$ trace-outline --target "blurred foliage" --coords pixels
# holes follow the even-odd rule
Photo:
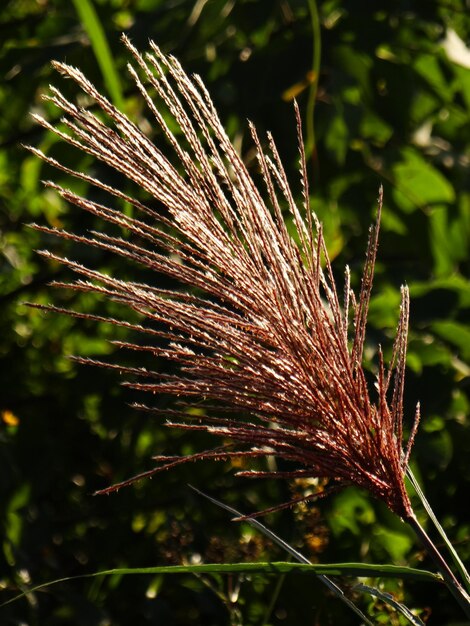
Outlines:
[[[384,184],[385,201],[379,262],[370,318],[368,359],[373,370],[378,342],[388,351],[398,312],[400,283],[410,285],[412,304],[406,411],[409,427],[417,400],[421,401],[423,418],[413,455],[414,468],[436,513],[465,560],[469,555],[469,523],[466,493],[469,479],[470,288],[469,281],[470,207],[470,13],[466,0],[353,2],[292,0],[103,0],[71,3],[64,0],[4,0],[0,14],[0,203],[0,472],[2,541],[0,560],[0,601],[29,586],[56,578],[116,567],[285,557],[244,525],[233,525],[225,513],[208,505],[186,487],[188,481],[243,511],[259,510],[289,499],[307,486],[234,480],[231,464],[206,463],[176,470],[106,498],[91,498],[92,491],[151,467],[151,454],[183,454],[212,445],[206,434],[189,439],[128,408],[133,393],[120,387],[117,373],[81,367],[66,357],[70,354],[114,356],[106,340],[117,335],[105,326],[41,313],[23,305],[25,300],[111,314],[116,305],[50,289],[48,281],[67,279],[67,271],[40,259],[33,250],[47,245],[126,278],[135,270],[104,254],[65,246],[26,227],[32,221],[83,230],[93,225],[92,219],[71,209],[40,183],[49,177],[86,193],[99,194],[34,159],[21,145],[31,144],[75,168],[93,172],[114,184],[116,175],[65,147],[33,124],[28,112],[39,111],[53,120],[58,113],[41,99],[49,82],[60,82],[49,65],[53,58],[78,66],[134,119],[146,125],[145,110],[125,69],[128,60],[118,35],[124,30],[141,50],[151,38],[205,80],[231,136],[250,165],[254,156],[245,118],[253,120],[260,130],[272,130],[293,182],[296,178],[295,124],[291,99],[296,97],[304,114],[310,157],[312,202],[322,220],[339,279],[347,262],[357,282],[379,185]],[[63,583],[0,610],[1,624],[105,626],[109,624],[222,625],[356,624],[358,620],[309,577],[188,577],[116,577]],[[349,489],[316,505],[268,516],[266,523],[316,561],[390,562],[430,567],[411,533],[384,508],[356,489]],[[459,609],[444,589],[384,580],[379,585],[416,610],[429,625],[462,624]],[[404,621],[373,598],[358,600],[377,623],[400,624]],[[312,34],[312,7],[318,11],[319,28]],[[313,130],[305,112],[315,116]]]

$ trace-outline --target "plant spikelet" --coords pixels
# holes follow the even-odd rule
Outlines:
[[[403,482],[410,449],[403,450],[403,395],[409,304],[408,288],[402,288],[402,302],[391,364],[386,368],[380,350],[374,402],[371,397],[362,364],[368,308],[378,244],[382,192],[379,198],[377,223],[371,228],[360,293],[352,294],[346,269],[345,294],[340,303],[321,227],[309,204],[309,193],[299,111],[295,105],[299,144],[300,178],[303,191],[303,206],[296,203],[272,136],[262,142],[252,124],[250,130],[257,153],[261,185],[257,185],[223,128],[210,97],[199,77],[189,77],[174,57],[164,55],[154,43],[144,57],[124,38],[135,64],[128,69],[173,154],[171,159],[132,122],[103,97],[78,69],[56,62],[57,71],[76,82],[93,102],[93,110],[79,107],[52,86],[48,99],[64,112],[60,128],[37,116],[37,121],[68,143],[113,168],[138,186],[152,202],[147,204],[82,172],[75,172],[31,147],[45,162],[106,192],[110,197],[134,206],[134,217],[48,182],[65,200],[113,225],[113,234],[95,231],[81,235],[37,225],[39,230],[137,262],[147,270],[169,278],[179,286],[169,290],[104,274],[71,259],[44,253],[77,273],[76,281],[61,287],[99,294],[124,304],[142,317],[139,324],[51,307],[46,308],[84,318],[103,319],[135,331],[143,339],[134,343],[117,342],[122,348],[147,352],[177,364],[177,374],[114,365],[84,358],[79,361],[116,368],[132,376],[129,386],[142,391],[179,397],[179,407],[164,412],[169,424],[184,429],[209,432],[232,444],[184,457],[155,457],[157,467],[103,491],[108,492],[139,479],[192,460],[274,455],[291,463],[292,472],[242,471],[243,475],[275,477],[322,477],[365,488],[405,519],[412,513]],[[187,409],[196,401],[200,410],[195,418]],[[161,107],[171,114],[173,122],[169,127]],[[160,413],[159,409],[141,405],[143,409]],[[126,236],[115,235],[117,226]]]

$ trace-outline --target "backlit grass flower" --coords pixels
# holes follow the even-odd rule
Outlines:
[[[127,326],[146,338],[136,343],[116,342],[119,346],[167,359],[178,366],[177,374],[119,366],[120,370],[137,377],[129,386],[155,394],[170,394],[179,398],[179,406],[165,413],[169,424],[185,429],[207,431],[233,444],[185,457],[156,457],[158,466],[105,492],[183,462],[197,459],[274,456],[290,463],[293,471],[240,471],[245,476],[317,476],[365,488],[405,520],[413,514],[403,481],[415,430],[403,449],[403,395],[409,304],[408,289],[402,288],[402,301],[391,363],[386,368],[380,351],[375,391],[370,391],[362,365],[367,316],[378,242],[381,196],[376,224],[371,229],[360,293],[354,298],[347,270],[343,297],[340,301],[319,222],[310,207],[305,157],[302,146],[300,117],[296,107],[303,203],[301,207],[294,197],[272,137],[268,134],[266,142],[250,127],[258,158],[257,184],[227,136],[208,93],[198,76],[188,77],[174,57],[166,56],[153,44],[144,59],[125,38],[136,65],[128,68],[168,146],[163,150],[156,146],[137,126],[105,99],[77,69],[57,62],[56,69],[76,82],[95,104],[93,111],[69,101],[53,86],[49,99],[65,113],[60,128],[37,116],[39,123],[73,146],[109,165],[139,186],[153,202],[151,206],[82,172],[75,172],[33,148],[46,162],[110,194],[110,205],[100,204],[49,182],[65,200],[121,229],[123,236],[94,231],[85,236],[42,226],[38,229],[121,256],[155,273],[155,285],[111,276],[48,252],[42,253],[74,270],[78,280],[63,287],[100,294],[125,304],[143,317],[140,325],[109,318],[110,323]],[[157,287],[159,274],[167,276],[180,286],[170,290]],[[136,209],[134,218],[111,206],[124,200]],[[197,403],[200,410],[195,417],[180,402]],[[64,311],[87,319],[95,316],[73,311]],[[88,359],[81,360],[99,365],[113,366]],[[168,112],[173,119],[171,126],[166,122]]]

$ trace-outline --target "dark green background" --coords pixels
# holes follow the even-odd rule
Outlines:
[[[416,402],[421,400],[423,419],[411,459],[436,513],[465,559],[469,553],[468,493],[470,438],[468,424],[470,370],[469,281],[470,203],[470,50],[447,54],[443,42],[451,31],[470,47],[470,10],[465,1],[319,2],[321,61],[312,132],[311,106],[314,33],[308,0],[95,0],[94,6],[112,52],[112,63],[121,83],[110,93],[136,122],[147,115],[125,68],[128,58],[118,36],[124,30],[140,50],[151,38],[205,80],[229,132],[249,164],[254,164],[246,117],[262,131],[272,129],[298,195],[293,94],[297,96],[305,122],[307,144],[317,148],[310,158],[312,201],[324,226],[339,281],[346,262],[352,267],[356,287],[380,183],[384,185],[385,201],[379,260],[370,316],[368,359],[373,370],[378,342],[389,352],[398,312],[400,284],[407,282],[411,291],[411,325],[406,394],[406,429],[410,425]],[[73,166],[115,182],[114,175],[52,139],[32,122],[28,112],[36,110],[54,120],[58,112],[40,100],[51,80],[69,94],[75,93],[49,66],[53,58],[78,66],[109,96],[108,86],[89,40],[94,31],[67,0],[5,0],[0,11],[0,375],[0,514],[1,518],[0,601],[35,583],[115,567],[179,563],[184,560],[237,561],[285,556],[189,490],[187,482],[247,512],[289,500],[294,490],[290,484],[235,479],[231,464],[192,464],[107,497],[91,497],[93,491],[152,467],[151,454],[193,452],[214,444],[205,434],[191,437],[164,428],[151,416],[130,410],[128,403],[141,398],[120,387],[119,374],[80,366],[67,359],[68,354],[115,358],[105,339],[117,336],[113,328],[40,313],[23,305],[27,301],[75,307],[83,311],[113,312],[113,305],[49,288],[48,281],[68,278],[64,270],[39,258],[33,251],[44,246],[63,252],[64,245],[25,227],[32,221],[81,231],[94,223],[41,186],[41,179],[53,178],[86,194],[85,185],[66,180],[20,147],[30,143]],[[311,577],[288,576],[276,592],[276,578],[198,578],[187,576],[166,578],[138,576],[72,581],[55,586],[0,609],[1,624],[104,626],[110,624],[214,625],[355,624],[359,623]],[[431,567],[410,532],[383,507],[353,488],[326,500],[307,512],[298,509],[267,517],[265,522],[314,560],[384,562]],[[375,580],[420,614],[430,625],[463,624],[460,611],[444,588]],[[104,254],[71,248],[66,252],[94,266],[128,278],[135,270]],[[357,600],[378,624],[404,624],[379,603],[363,597]]]

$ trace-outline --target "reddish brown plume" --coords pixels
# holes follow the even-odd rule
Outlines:
[[[48,182],[67,201],[122,229],[124,237],[94,231],[85,236],[43,227],[37,229],[120,255],[179,282],[180,287],[171,291],[110,276],[47,252],[41,253],[73,269],[79,277],[66,288],[100,294],[123,303],[143,317],[140,326],[112,318],[106,321],[131,328],[147,338],[138,343],[118,343],[123,348],[148,352],[176,363],[180,367],[176,376],[138,368],[118,368],[141,381],[127,384],[142,391],[178,396],[187,403],[181,408],[165,412],[170,425],[185,429],[209,431],[231,444],[187,457],[156,457],[159,466],[104,491],[111,491],[143,477],[194,459],[275,456],[291,462],[293,469],[278,476],[319,476],[366,488],[402,517],[408,518],[412,510],[403,483],[414,431],[404,452],[402,448],[403,393],[409,304],[408,289],[403,287],[401,309],[391,363],[387,370],[379,351],[376,401],[372,402],[362,365],[367,315],[377,249],[382,197],[380,193],[377,223],[371,229],[361,289],[357,300],[352,294],[347,269],[343,307],[340,303],[320,225],[311,209],[298,108],[296,112],[300,151],[300,175],[303,188],[303,207],[295,202],[271,134],[266,153],[253,125],[251,131],[265,188],[260,191],[226,134],[200,77],[188,77],[175,58],[163,55],[154,43],[145,58],[124,38],[138,69],[128,68],[174,155],[172,161],[134,124],[101,95],[77,69],[57,62],[56,69],[76,82],[101,111],[96,114],[69,101],[53,86],[48,98],[64,112],[61,131],[38,116],[38,122],[69,143],[119,171],[167,209],[166,217],[134,198],[81,172],[74,172],[39,151],[31,149],[50,164],[109,193],[116,204],[126,201],[136,209],[136,218]],[[169,111],[180,131],[174,135],[161,111]],[[277,476],[277,472],[243,471],[244,476]],[[51,306],[45,308],[87,318],[92,316]],[[187,410],[192,402],[198,402],[198,418]],[[98,365],[118,367],[85,358],[79,360]],[[294,226],[295,235],[286,227],[286,219]]]

